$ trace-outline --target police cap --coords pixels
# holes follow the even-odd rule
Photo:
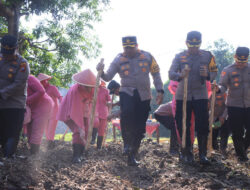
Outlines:
[[[236,56],[238,60],[238,61],[242,61],[242,62],[246,61],[247,62],[249,54],[249,48],[245,47],[238,47],[236,50]]]
[[[14,53],[16,48],[17,48],[17,38],[15,36],[11,35],[7,34],[9,35],[2,36],[4,37],[1,40],[1,53],[4,54],[12,54]]]
[[[125,36],[127,37],[123,37],[122,40],[123,47],[136,47],[137,43],[137,40],[136,36]]]
[[[199,47],[201,44],[201,36],[202,36],[200,32],[196,31],[192,31],[187,34],[186,42],[188,46],[193,47]]]

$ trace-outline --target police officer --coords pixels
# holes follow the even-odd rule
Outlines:
[[[172,101],[171,101],[164,104],[160,105],[158,109],[154,112],[155,119],[158,121],[165,127],[171,131],[170,140],[170,146],[169,150],[170,154],[174,155],[178,155],[179,151],[179,147],[177,139],[176,129],[175,126],[175,122],[172,110]]]
[[[17,45],[17,37],[10,35],[5,35],[1,40],[0,68],[0,141],[3,149],[4,157],[11,157],[14,153],[16,149],[19,140],[19,136],[21,131],[24,117],[25,109],[26,95],[27,97],[26,86],[27,80],[29,73],[29,66],[26,60],[16,53]]]
[[[247,161],[248,159],[246,151],[249,146],[250,142],[250,65],[248,64],[249,48],[245,47],[237,47],[235,57],[235,63],[224,68],[221,74],[220,82],[220,86],[217,90],[222,93],[228,90],[228,95],[226,104],[228,111],[228,121],[232,131],[232,136],[235,149],[237,157],[241,161]]]
[[[212,133],[212,145],[214,150],[218,150],[219,149],[218,140],[218,136],[220,136],[220,149],[221,153],[225,156],[226,155],[226,151],[229,133],[228,123],[227,116],[227,110],[225,102],[226,100],[226,93],[219,93],[215,95],[217,96],[216,97],[214,111],[214,125]]]
[[[110,80],[114,77],[116,73],[119,73],[121,80],[120,96],[121,118],[121,127],[123,132],[127,134],[124,135],[125,139],[124,138],[125,144],[129,144],[128,165],[137,166],[139,163],[136,161],[135,156],[140,146],[141,141],[144,136],[146,125],[146,123],[150,109],[150,104],[151,94],[149,73],[151,73],[154,81],[154,85],[158,93],[157,96],[157,102],[160,104],[163,98],[163,84],[160,75],[160,70],[158,65],[156,61],[153,56],[149,53],[138,49],[137,40],[135,36],[127,36],[122,38],[122,41],[124,52],[117,55],[117,56],[111,64],[107,71],[102,73],[102,79],[106,81]],[[104,64],[100,63],[96,66],[98,71],[104,69]]]
[[[186,147],[181,150],[180,161],[189,162],[187,163],[193,162],[193,156],[191,143],[190,136],[190,126],[191,114],[194,110],[195,118],[195,126],[198,138],[199,154],[200,164],[208,164],[209,162],[206,156],[207,150],[207,139],[209,130],[208,125],[208,94],[206,86],[206,80],[212,80],[216,77],[217,71],[217,67],[213,56],[210,51],[200,50],[201,40],[201,33],[197,31],[192,31],[187,34],[186,43],[188,49],[176,55],[173,61],[169,71],[169,76],[170,80],[178,81],[179,83],[176,94],[176,114],[175,118],[180,135],[182,135],[182,110],[183,100],[184,78],[189,72],[188,79],[187,109],[186,111],[187,117],[186,123],[187,121]],[[188,65],[188,69],[184,69],[185,65]]]

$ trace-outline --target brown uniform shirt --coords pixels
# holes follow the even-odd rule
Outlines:
[[[250,65],[248,64],[245,68],[241,69],[237,68],[235,64],[233,64],[224,68],[221,74],[221,76],[219,84],[220,84],[220,89],[222,93],[226,92],[226,90],[228,90],[228,94],[226,104],[228,106],[235,107],[246,108],[250,107]]]
[[[160,69],[156,61],[153,56],[149,53],[141,50],[139,50],[135,58],[128,58],[122,53],[117,56],[111,64],[107,71],[101,75],[102,79],[106,81],[110,81],[115,75],[116,73],[120,74],[121,82],[120,92],[124,92],[133,97],[133,92],[136,88],[138,90],[140,97],[142,101],[151,99],[151,93],[149,73],[152,75],[154,83],[156,90],[163,90],[163,85],[160,74]]]
[[[29,66],[26,60],[19,55],[16,55],[16,59],[9,61],[10,60],[5,60],[1,54],[0,55],[0,109],[13,108],[25,108],[27,93],[27,81],[29,74]]]
[[[192,98],[196,100],[203,99],[208,99],[208,94],[206,86],[206,80],[214,80],[217,74],[217,68],[214,57],[211,53],[211,52],[203,50],[199,50],[199,54],[197,55],[191,55],[187,52],[189,51],[184,51],[176,55],[173,61],[169,71],[169,76],[170,80],[179,81],[176,94],[176,100],[182,100],[183,98],[184,80],[180,80],[180,74],[184,68],[186,64],[188,65],[191,70],[190,70],[188,78],[188,91],[187,100],[192,100]],[[207,66],[209,73],[210,77],[206,79],[200,76],[200,66],[204,66],[202,65]]]

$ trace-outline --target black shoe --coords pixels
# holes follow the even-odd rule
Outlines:
[[[94,145],[96,141],[96,138],[98,130],[97,128],[93,128],[92,135],[92,139],[90,143],[92,145]]]
[[[185,150],[186,149],[182,149],[179,154],[179,162],[186,163],[187,162],[187,158]]]
[[[55,148],[55,142],[51,140],[49,140],[47,145],[47,149],[51,150]]]
[[[124,147],[122,155],[128,155],[129,153],[129,148],[128,144],[124,144]]]
[[[16,150],[18,142],[16,138],[9,138],[4,145],[3,148],[4,157],[10,158],[11,157],[12,157]]]
[[[40,145],[34,144],[30,144],[30,149],[31,155],[35,155],[39,153],[40,147]]]
[[[206,158],[207,152],[207,142],[208,136],[206,135],[202,135],[198,134],[197,138],[198,138],[199,155],[200,164],[205,165],[209,165],[211,164],[207,157]]]
[[[98,136],[97,141],[97,149],[101,149],[102,147],[102,145],[104,137],[102,136]]]
[[[73,144],[73,154],[72,163],[80,163],[81,161],[82,151],[83,153],[82,145],[80,144]]]
[[[127,162],[128,166],[137,166],[141,163],[139,162],[135,159],[135,158],[134,154],[129,153],[131,154],[128,155],[128,159]]]
[[[238,160],[241,162],[247,162],[249,160],[247,156],[243,155],[245,156],[238,156]]]

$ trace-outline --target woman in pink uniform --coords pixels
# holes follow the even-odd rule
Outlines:
[[[101,83],[99,87],[97,99],[97,113],[99,120],[98,132],[97,143],[97,149],[101,149],[103,140],[107,125],[108,109],[108,102],[112,101],[111,100],[109,93],[109,91],[106,87],[105,85],[106,85],[104,81],[101,81]]]
[[[94,92],[94,87],[96,82],[96,78],[94,74],[88,69],[76,74],[72,76],[73,80],[77,82],[77,84],[75,84],[71,87],[66,95],[62,100],[59,106],[59,110],[58,112],[57,119],[64,122],[71,130],[73,134],[73,156],[72,163],[80,163],[85,144],[87,140],[88,131],[89,123],[89,117],[90,107]]]
[[[54,138],[57,125],[58,121],[56,118],[57,113],[59,108],[59,102],[61,101],[62,97],[57,87],[53,85],[50,84],[49,81],[52,77],[42,73],[40,73],[37,77],[45,89],[47,94],[51,97],[54,103],[49,121],[49,123],[45,129],[45,132],[46,138],[48,142],[48,148],[50,149],[54,148]]]
[[[45,90],[38,79],[34,76],[30,75],[28,79],[28,90],[27,88],[28,95],[26,104],[30,107],[31,111],[31,121],[27,126],[27,133],[28,141],[30,145],[31,149],[31,154],[37,154],[39,151],[45,127],[48,125],[50,115],[53,105],[53,101],[50,97],[45,91]]]

